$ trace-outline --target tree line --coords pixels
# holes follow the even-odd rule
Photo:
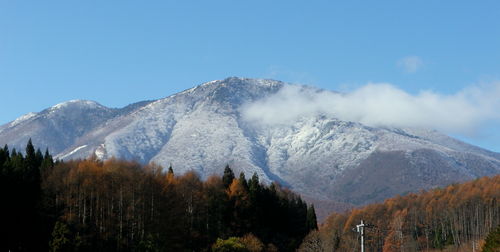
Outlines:
[[[203,181],[194,171],[177,176],[171,166],[166,170],[155,164],[142,165],[136,162],[113,159],[103,161],[93,158],[61,162],[55,161],[47,150],[43,155],[29,140],[24,154],[6,146],[0,150],[0,200],[2,204],[0,219],[1,226],[0,241],[0,250],[5,251],[197,251],[218,251],[229,244],[242,244],[244,251],[294,251],[310,231],[317,229],[316,218],[313,205],[308,206],[298,195],[276,183],[263,185],[256,174],[247,179],[243,173],[236,177],[228,165],[222,176],[211,176]]]
[[[480,251],[486,237],[493,241],[497,240],[496,250],[486,250],[491,242],[485,245],[485,251],[500,251],[500,245],[498,233],[500,223],[500,175],[492,177],[485,177],[461,184],[454,184],[444,188],[439,188],[387,199],[384,203],[373,204],[344,213],[335,213],[329,216],[319,230],[311,232],[305,239],[299,251],[352,251],[360,248],[359,234],[351,229],[362,221],[372,224],[371,228],[365,228],[365,251],[449,251]],[[494,237],[495,227],[497,233]]]

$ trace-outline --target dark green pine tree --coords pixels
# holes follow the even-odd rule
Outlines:
[[[32,162],[35,162],[35,157],[36,155],[34,146],[33,146],[31,138],[30,138],[26,146],[26,159],[32,159]]]
[[[0,251],[8,251],[9,247],[9,243],[11,243],[11,226],[13,223],[13,213],[15,209],[11,208],[12,202],[12,198],[18,195],[13,195],[13,189],[15,184],[13,184],[14,180],[10,171],[10,160],[9,151],[7,145],[2,149],[0,149],[0,200],[2,205],[0,209]]]
[[[262,189],[259,183],[259,178],[257,174],[258,173],[254,173],[252,177],[248,182],[248,189],[250,198],[250,202],[251,208],[259,208],[256,210],[260,210],[259,200],[258,200],[260,192],[262,191]]]
[[[42,153],[39,148],[38,148],[35,153],[35,160],[36,166],[40,166],[43,161],[44,157]]]
[[[36,152],[34,147],[30,138],[27,144],[26,149],[25,163],[24,167],[23,176],[26,183],[30,183],[34,191],[39,191],[40,181],[40,170],[39,170],[43,157],[40,151]],[[34,192],[37,193],[39,192]]]
[[[37,205],[38,211],[38,219],[40,222],[40,232],[38,235],[43,244],[47,245],[47,240],[50,240],[50,234],[54,224],[58,219],[59,208],[56,203],[55,198],[55,192],[49,190],[45,190],[41,189],[39,201]],[[49,152],[47,147],[45,153],[41,158],[42,159],[39,170],[40,170],[40,181],[41,179],[40,187],[43,181],[47,181],[50,175],[53,172],[55,164],[52,156]]]
[[[4,189],[3,188],[2,185],[6,185],[5,184],[4,180],[6,180],[9,174],[8,163],[10,158],[9,155],[9,151],[7,145],[4,145],[6,146],[2,149],[0,149],[0,188]],[[2,192],[6,192],[4,191],[0,191],[0,195]]]
[[[19,154],[15,148],[13,148],[10,156],[9,163],[8,165],[11,171],[20,177],[22,174],[22,173],[24,166],[25,161],[24,158],[20,152]]]
[[[500,225],[499,225],[489,233],[485,240],[485,244],[483,246],[482,252],[496,252],[500,251]]]
[[[247,181],[243,172],[241,172],[239,177],[239,181],[240,183],[245,189],[245,190],[249,191],[247,190],[249,189]]]
[[[259,178],[256,172],[255,171],[252,177],[249,181],[249,185],[250,194],[252,194],[257,195],[260,190]]]
[[[317,230],[318,229],[317,224],[317,218],[315,213],[315,209],[313,204],[311,204],[311,205],[307,210],[306,224],[308,231],[315,230]]]
[[[49,243],[49,250],[52,251],[72,251],[70,237],[70,231],[67,225],[62,222],[57,221],[55,225],[52,234],[51,240]]]
[[[174,175],[174,172],[171,163],[168,169],[168,174]]]
[[[25,218],[19,224],[20,231],[26,235],[22,241],[23,247],[29,250],[35,248],[41,248],[41,246],[46,245],[43,239],[43,230],[41,230],[41,221],[39,213],[40,200],[42,195],[41,188],[41,179],[40,168],[43,157],[40,151],[36,151],[30,138],[26,147],[26,155],[24,159],[24,164],[21,170],[22,174],[21,189],[23,196],[23,200],[19,206],[23,208],[21,218]]]
[[[226,165],[222,179],[224,186],[226,189],[229,188],[229,187],[233,181],[235,177],[233,172],[229,165]]]
[[[50,171],[53,168],[54,164],[53,158],[50,154],[47,147],[44,155],[43,156],[41,164],[41,171],[42,173],[46,173]]]
[[[9,152],[8,147],[6,144],[3,149],[0,149],[0,169],[9,159]]]

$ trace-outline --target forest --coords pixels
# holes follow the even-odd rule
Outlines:
[[[485,177],[472,181],[460,184],[454,184],[449,186],[387,199],[383,203],[373,204],[357,209],[350,210],[346,213],[332,213],[317,231],[312,231],[305,239],[298,251],[360,251],[360,236],[355,227],[362,220],[368,225],[364,230],[364,239],[365,251],[382,251],[387,252],[398,251],[500,251],[500,175],[492,177]]]
[[[242,173],[237,178],[229,166],[225,167],[224,174],[203,180],[193,171],[179,176],[175,175],[172,166],[166,170],[154,164],[144,165],[135,162],[112,159],[103,162],[93,158],[63,162],[54,160],[48,151],[35,150],[30,139],[24,153],[5,147],[0,150],[0,199],[2,203],[0,215],[0,251],[295,251],[309,231],[318,229],[313,205],[309,206],[295,193],[275,183],[263,185],[255,173],[249,180]]]
[[[353,228],[363,220],[367,225],[364,230],[364,251],[461,251],[488,252],[500,250],[500,176],[479,178],[473,181],[387,199],[383,203],[373,204],[340,213],[332,213],[318,229],[314,207],[305,203],[300,196],[276,183],[263,185],[256,174],[247,179],[243,173],[236,177],[231,168],[226,166],[223,174],[211,176],[204,181],[194,172],[176,175],[172,166],[166,169],[153,164],[144,165],[136,162],[113,159],[101,161],[94,157],[84,160],[54,161],[47,149],[44,153],[35,149],[30,139],[23,153],[5,146],[0,153],[0,251],[240,251],[244,252],[287,251],[360,251],[360,234]]]

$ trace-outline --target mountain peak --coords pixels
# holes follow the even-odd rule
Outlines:
[[[199,85],[162,99],[163,101],[167,101],[173,98],[188,97],[194,101],[201,101],[201,100],[229,105],[234,108],[244,103],[265,97],[276,92],[286,84],[280,81],[269,79],[257,79],[237,77],[229,77],[222,80],[215,80],[203,83]]]
[[[88,100],[87,100],[76,99],[72,100],[60,103],[55,105],[50,108],[50,110],[57,110],[65,108],[71,106],[78,106],[82,107],[93,108],[104,107],[104,106],[94,101]]]
[[[240,86],[243,84],[249,85],[266,86],[268,87],[273,86],[280,86],[284,84],[282,81],[275,80],[271,79],[248,78],[240,77],[229,77],[225,79],[220,81],[219,82],[223,85],[233,85]]]
[[[232,76],[234,77],[228,77],[224,79],[220,80],[215,80],[207,82],[193,88],[191,89],[194,89],[198,87],[205,87],[209,86],[218,87],[226,87],[230,86],[237,87],[247,87],[251,85],[260,86],[268,86],[266,87],[273,86],[280,86],[285,84],[281,81],[270,79],[247,78],[243,77],[236,77]]]

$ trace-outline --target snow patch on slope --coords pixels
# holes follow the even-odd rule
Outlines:
[[[33,118],[39,114],[31,112],[29,113],[24,115],[11,122],[9,125],[9,127],[13,127],[21,123],[28,121],[28,120]]]
[[[105,160],[107,156],[106,148],[104,144],[101,144],[94,152],[94,153],[99,160]]]
[[[82,150],[82,149],[87,147],[87,145],[83,145],[81,146],[80,146],[76,148],[70,152],[66,154],[62,155],[56,155],[55,158],[58,159],[63,159],[70,156],[74,154],[80,150]]]

